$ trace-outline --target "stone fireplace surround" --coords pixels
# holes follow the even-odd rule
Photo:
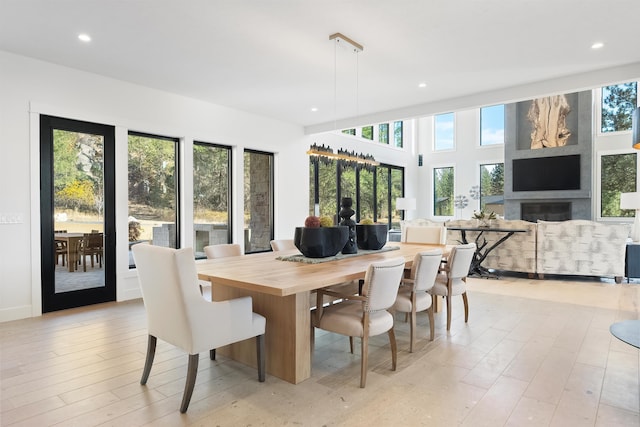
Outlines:
[[[566,146],[549,148],[530,149],[532,127],[526,116],[532,101],[524,101],[505,105],[504,215],[508,219],[526,219],[533,222],[539,219],[551,221],[559,220],[555,212],[545,212],[542,208],[537,210],[538,215],[522,212],[522,204],[537,204],[555,206],[561,203],[570,205],[570,216],[563,219],[592,219],[592,176],[593,166],[592,143],[592,116],[591,111],[592,95],[591,91],[565,94],[571,106],[571,111],[567,118],[567,126],[572,133]],[[581,158],[581,188],[577,190],[528,191],[513,191],[513,169],[512,164],[514,159],[561,156],[579,154]]]

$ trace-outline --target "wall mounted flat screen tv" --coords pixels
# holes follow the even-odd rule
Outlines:
[[[581,169],[580,164],[580,155],[569,155],[563,156],[536,158],[513,159],[513,191],[538,191],[561,190],[579,190]]]

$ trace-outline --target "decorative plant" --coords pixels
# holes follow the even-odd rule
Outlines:
[[[129,221],[128,226],[129,242],[134,242],[139,240],[140,238],[141,233],[142,229],[140,223],[136,221]]]
[[[328,216],[323,216],[321,217],[320,218],[320,226],[323,227],[332,227],[334,226],[334,222],[332,217]]]
[[[308,216],[305,220],[304,225],[305,227],[310,228],[319,228],[321,225],[320,218],[316,216]]]
[[[488,213],[483,210],[478,211],[474,211],[473,215],[473,219],[484,220],[493,220],[497,218],[497,217],[496,213],[492,211]]]
[[[364,225],[372,225],[374,224],[373,220],[369,218],[365,218],[360,221],[359,224]]]

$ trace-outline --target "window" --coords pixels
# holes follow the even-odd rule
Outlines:
[[[496,163],[494,164],[486,164],[480,165],[480,210],[492,211],[500,215],[504,215],[504,163]]]
[[[447,150],[452,150],[454,147],[454,113],[443,114],[434,116],[434,151]]]
[[[481,108],[480,113],[480,125],[481,129],[480,136],[480,145],[483,146],[489,145],[504,144],[504,105],[497,105],[495,106]]]
[[[351,135],[355,136],[356,134],[356,129],[354,128],[350,129],[348,129],[342,130],[342,133],[345,134]]]
[[[244,214],[245,222],[244,227],[245,253],[259,252],[271,250],[270,243],[274,236],[273,229],[273,155],[269,153],[245,150],[244,155]]]
[[[395,209],[395,198],[404,196],[404,168],[386,165],[381,165],[371,169],[340,166],[340,197],[351,197],[354,202],[353,208],[356,212],[356,221],[367,218],[380,223],[388,223],[390,228],[399,225],[400,215]],[[314,201],[316,194],[319,202],[319,212],[321,216],[329,216],[338,221],[337,215],[339,211],[338,188],[337,182],[338,172],[337,168],[342,162],[329,160],[321,161],[316,157],[310,159],[310,172],[309,176],[310,190],[309,214],[314,215]]]
[[[178,190],[177,156],[178,140],[173,138],[130,132],[128,138],[128,195],[129,241],[147,241],[154,245],[175,248],[179,248],[178,211]],[[133,260],[130,256],[130,268],[135,268]]]
[[[453,216],[454,212],[454,167],[443,167],[441,168],[434,168],[433,173],[433,181],[434,207],[433,216]]]
[[[205,258],[203,248],[208,245],[230,243],[232,242],[230,206],[231,195],[229,178],[231,174],[231,148],[198,142],[193,144],[193,193],[194,251],[197,258]]]
[[[397,121],[395,122],[394,123],[394,146],[400,148],[404,147],[403,146],[403,122],[401,121]]]
[[[600,213],[601,217],[634,217],[634,210],[620,210],[620,194],[624,193],[637,191],[638,174],[638,162],[637,153],[626,153],[622,154],[601,155],[600,159],[600,191],[601,200]]]
[[[632,130],[632,114],[637,105],[637,82],[631,82],[627,83],[602,87],[601,116],[601,132],[605,133]]]
[[[385,144],[389,144],[389,124],[387,123],[382,123],[384,124],[379,124],[379,133],[378,138],[379,142]]]
[[[368,139],[369,140],[373,140],[373,126],[367,126],[362,128],[362,138]]]

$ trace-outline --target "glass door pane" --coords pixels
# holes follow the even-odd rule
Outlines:
[[[104,261],[104,136],[64,130],[53,129],[53,187],[55,262],[55,293],[59,293],[105,286]]]
[[[273,238],[273,154],[246,150],[244,154],[244,194],[245,240],[245,253],[267,251],[271,250],[270,242]]]

